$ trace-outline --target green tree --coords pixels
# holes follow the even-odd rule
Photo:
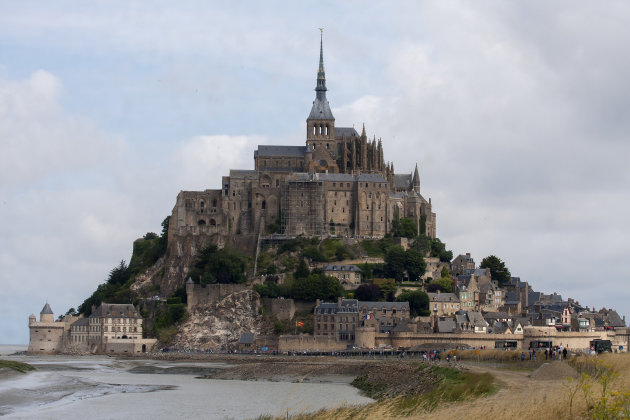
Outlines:
[[[405,256],[405,264],[407,272],[411,281],[417,281],[425,273],[426,269],[426,263],[421,253],[417,250],[411,248],[406,251]]]
[[[451,293],[452,291],[452,280],[450,277],[446,278],[443,277],[436,280],[432,281],[430,285],[429,286],[433,285],[437,285],[442,292]]]
[[[479,268],[489,268],[491,273],[491,278],[499,283],[500,286],[508,283],[511,277],[511,274],[509,270],[501,259],[493,255],[490,255],[482,260]]]
[[[394,237],[398,237],[413,238],[417,237],[417,227],[414,220],[410,218],[403,218],[401,219],[394,219],[392,223],[392,233]]]
[[[300,260],[296,269],[294,276],[296,279],[299,278],[304,278],[308,277],[311,273],[306,263],[303,258],[300,258]]]
[[[319,274],[311,274],[307,277],[294,279],[291,289],[291,296],[295,299],[303,301],[315,301],[316,299],[329,300],[335,300],[338,296],[343,296],[344,290],[336,278],[331,277]]]
[[[445,262],[450,262],[453,257],[452,251],[446,250],[445,245],[439,238],[434,238],[431,243],[431,257],[439,257],[440,261]]]
[[[374,284],[369,284],[365,283],[367,284],[362,284],[355,290],[354,294],[355,298],[361,301],[377,301],[381,300],[382,296],[381,289],[378,285]]]
[[[394,278],[398,282],[402,281],[404,274],[406,262],[406,254],[403,248],[396,245],[389,248],[387,253],[385,257],[385,269],[387,276]]]
[[[445,266],[443,266],[441,270],[441,278],[448,278],[450,277],[450,273],[447,267]]]
[[[226,283],[244,283],[246,280],[245,274],[246,264],[245,258],[241,255],[235,252],[225,248],[219,249],[214,245],[210,245],[199,253],[195,261],[193,268],[190,272],[190,276],[196,281],[198,280],[203,284]]]
[[[118,266],[114,267],[110,272],[107,281],[108,284],[116,285],[120,285],[124,284],[128,281],[130,276],[127,264],[122,259]]]
[[[396,300],[400,302],[409,302],[410,308],[410,312],[412,317],[419,316],[426,316],[430,314],[429,307],[429,300],[428,295],[424,292],[420,290],[413,291],[405,290],[398,296]]]

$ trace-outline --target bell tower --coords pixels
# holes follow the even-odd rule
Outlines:
[[[307,119],[307,145],[316,150],[320,149],[325,149],[332,153],[336,150],[334,128],[335,119],[331,111],[326,95],[327,90],[323,57],[323,28],[320,28],[320,52],[319,65],[317,74],[316,95],[311,111]]]

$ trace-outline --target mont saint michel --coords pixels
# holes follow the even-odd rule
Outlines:
[[[26,344],[0,348],[0,413],[9,417],[68,417],[79,411],[107,417],[299,418],[325,408],[315,418],[466,417],[612,417],[626,409],[628,333],[623,264],[625,252],[624,176],[624,62],[606,51],[624,37],[624,11],[593,13],[578,3],[570,10],[555,5],[535,6],[536,10],[458,5],[457,13],[445,6],[405,5],[401,10],[376,4],[348,13],[347,6],[321,4],[313,8],[249,5],[246,12],[210,4],[166,10],[159,6],[99,10],[98,20],[91,5],[71,12],[64,6],[45,6],[50,25],[37,8],[14,7],[3,12],[4,60],[0,58],[0,137],[5,138],[1,172],[5,221],[0,261],[5,278],[3,342]],[[583,21],[599,32],[583,33]]]

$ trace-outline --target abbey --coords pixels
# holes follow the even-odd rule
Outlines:
[[[282,233],[286,235],[368,237],[382,237],[389,232],[395,219],[404,217],[414,219],[419,232],[435,239],[436,231],[436,215],[432,212],[431,201],[421,196],[420,181],[417,165],[413,173],[395,174],[393,163],[385,161],[382,141],[368,138],[364,126],[360,135],[354,128],[337,126],[326,95],[327,91],[323,57],[323,43],[320,39],[320,53],[315,98],[306,122],[306,140],[304,145],[292,146],[259,145],[254,154],[254,170],[230,170],[229,176],[223,176],[221,189],[200,191],[181,191],[178,195],[169,226],[171,232],[179,236],[198,235],[216,236],[215,241],[221,245],[230,234]]]

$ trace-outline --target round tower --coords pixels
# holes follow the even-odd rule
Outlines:
[[[33,314],[32,313],[29,317],[29,326],[34,324],[36,321],[36,316]]]
[[[40,322],[54,322],[54,314],[49,304],[47,302],[40,313]]]

